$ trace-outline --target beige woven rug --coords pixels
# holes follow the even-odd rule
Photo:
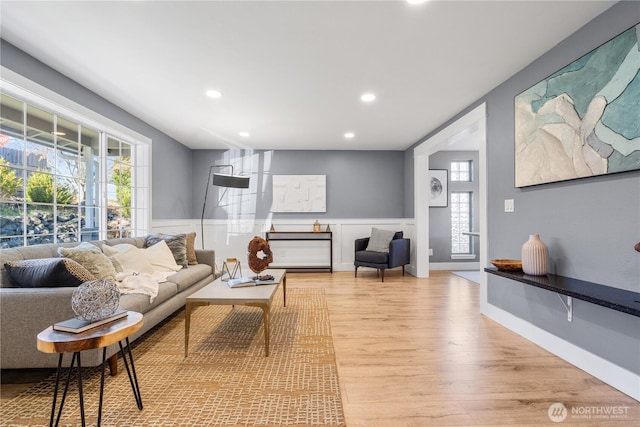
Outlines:
[[[192,315],[189,356],[184,358],[184,310],[152,330],[142,339],[132,345],[144,408],[141,412],[137,408],[123,363],[119,357],[119,374],[115,377],[106,376],[102,426],[345,426],[338,381],[336,363],[324,290],[292,288],[287,291],[287,308],[282,305],[282,289],[275,295],[271,313],[271,348],[269,357],[264,357],[264,338],[261,309],[253,307],[210,306],[197,308]],[[5,426],[30,425],[48,425],[55,377],[53,375],[0,407],[0,425]],[[84,390],[87,425],[96,425],[98,395],[100,376],[98,368],[85,369]],[[60,425],[80,425],[77,390],[74,385],[67,398]]]

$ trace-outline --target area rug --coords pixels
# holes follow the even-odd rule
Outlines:
[[[184,309],[150,331],[132,346],[144,409],[138,411],[123,363],[119,357],[119,374],[115,377],[106,376],[102,426],[345,426],[327,306],[323,289],[294,288],[287,291],[287,306],[283,307],[281,288],[275,296],[271,311],[270,357],[264,357],[264,337],[261,309],[253,307],[208,306],[195,308],[191,321],[189,356],[184,357]],[[53,375],[3,404],[0,410],[0,426],[48,425],[55,379]],[[84,369],[84,394],[87,425],[96,424],[100,375],[99,368]],[[67,398],[60,425],[71,426],[80,425],[77,390],[74,386]]]

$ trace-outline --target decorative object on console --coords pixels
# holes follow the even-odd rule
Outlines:
[[[331,232],[331,229],[329,224],[327,224],[327,226],[325,230],[325,232]]]
[[[244,189],[249,188],[250,177],[246,176],[238,176],[234,175],[233,165],[224,164],[226,165],[210,165],[206,187],[201,218],[201,233],[202,247],[204,250],[204,231],[203,224],[206,205],[210,184],[216,186],[225,187],[225,193],[227,188],[237,188]],[[229,175],[225,174],[213,173],[213,168],[231,168],[231,174]],[[212,173],[213,175],[213,181],[212,178]]]
[[[255,273],[258,274],[265,270],[272,261],[273,263],[273,255],[268,242],[259,236],[255,236],[248,244],[248,260],[250,269]]]
[[[316,220],[313,226],[313,231],[316,232],[320,232],[321,230],[321,224]]]
[[[516,96],[514,100],[515,119],[515,186],[520,187],[635,170],[639,169],[638,141],[640,137],[638,122],[640,112],[637,97],[637,77],[640,70],[640,53],[638,49],[639,23]]]
[[[276,231],[274,226],[272,223],[269,231],[271,232],[275,232]]]
[[[71,302],[72,309],[78,318],[91,322],[95,322],[108,317],[115,313],[119,304],[120,294],[116,282],[109,280],[94,280],[82,284],[73,291]]]
[[[547,247],[540,239],[539,234],[531,234],[528,241],[523,244],[521,252],[522,252],[522,269],[525,274],[538,276],[547,275],[547,261],[548,251]]]
[[[506,259],[494,259],[490,261],[498,270],[503,271],[522,271],[522,261],[518,260]]]

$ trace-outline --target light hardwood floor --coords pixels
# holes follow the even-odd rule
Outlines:
[[[387,271],[383,284],[372,270],[361,269],[355,279],[353,272],[321,273],[288,273],[288,287],[322,287],[326,292],[347,427],[498,426],[558,425],[550,421],[547,409],[557,401],[568,407],[569,415],[560,425],[573,426],[640,426],[640,403],[483,316],[479,312],[479,285],[447,272],[434,271],[429,279],[420,279],[407,275],[402,277],[400,270]],[[14,384],[2,384],[2,400],[9,398],[39,379],[37,375],[27,378],[14,375]],[[626,416],[614,419],[595,414],[590,418],[578,418],[570,413],[574,409],[581,412],[626,411]]]

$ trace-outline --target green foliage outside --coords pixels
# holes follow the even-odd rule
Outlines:
[[[131,204],[131,168],[129,162],[128,163],[129,158],[123,158],[127,163],[119,164],[119,167],[114,167],[112,171],[113,173],[113,181],[116,186],[116,197],[121,208],[123,217],[130,218],[131,212],[130,208]]]
[[[27,201],[35,203],[54,203],[54,180],[52,175],[38,172],[33,174],[27,181]],[[70,204],[74,201],[76,196],[75,193],[71,187],[64,185],[59,185],[57,191],[57,196],[55,199],[56,204]]]
[[[0,158],[0,199],[5,200],[11,199],[22,186],[21,180],[16,174],[15,170],[9,168],[9,162],[4,159],[5,158]]]

